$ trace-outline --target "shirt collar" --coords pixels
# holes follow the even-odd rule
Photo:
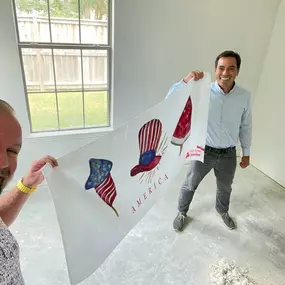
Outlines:
[[[232,93],[233,93],[236,88],[236,84],[234,81],[234,84],[232,88],[229,92],[230,93],[225,94],[224,92],[217,82],[218,81],[215,81],[213,87],[214,91],[215,91],[219,93],[224,95],[228,95]]]

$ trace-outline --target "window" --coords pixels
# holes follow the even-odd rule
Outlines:
[[[18,42],[31,127],[32,132],[52,131],[101,127],[110,126],[110,108],[111,52],[111,0],[14,0],[14,10]]]

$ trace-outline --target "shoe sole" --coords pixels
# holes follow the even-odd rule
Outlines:
[[[182,232],[183,231],[183,227],[182,229],[177,229],[174,228],[173,227],[174,231],[178,232]]]
[[[236,227],[231,228],[233,227],[228,227],[228,229],[233,230],[237,229],[236,228]]]
[[[228,225],[224,222],[223,222],[226,227],[231,230],[233,230],[237,228],[235,225],[235,227],[231,227],[227,226]]]

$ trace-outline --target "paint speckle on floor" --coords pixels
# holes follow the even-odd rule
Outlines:
[[[210,279],[212,285],[258,285],[249,275],[249,271],[248,269],[239,267],[235,262],[231,262],[225,259],[220,259],[222,260],[218,260],[215,264],[210,265],[211,271]]]

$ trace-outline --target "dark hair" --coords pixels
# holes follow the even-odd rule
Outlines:
[[[239,54],[235,52],[230,50],[227,50],[218,55],[215,61],[215,68],[217,68],[218,62],[220,58],[227,57],[234,57],[236,60],[237,64],[237,68],[239,71],[241,64],[241,58]]]

